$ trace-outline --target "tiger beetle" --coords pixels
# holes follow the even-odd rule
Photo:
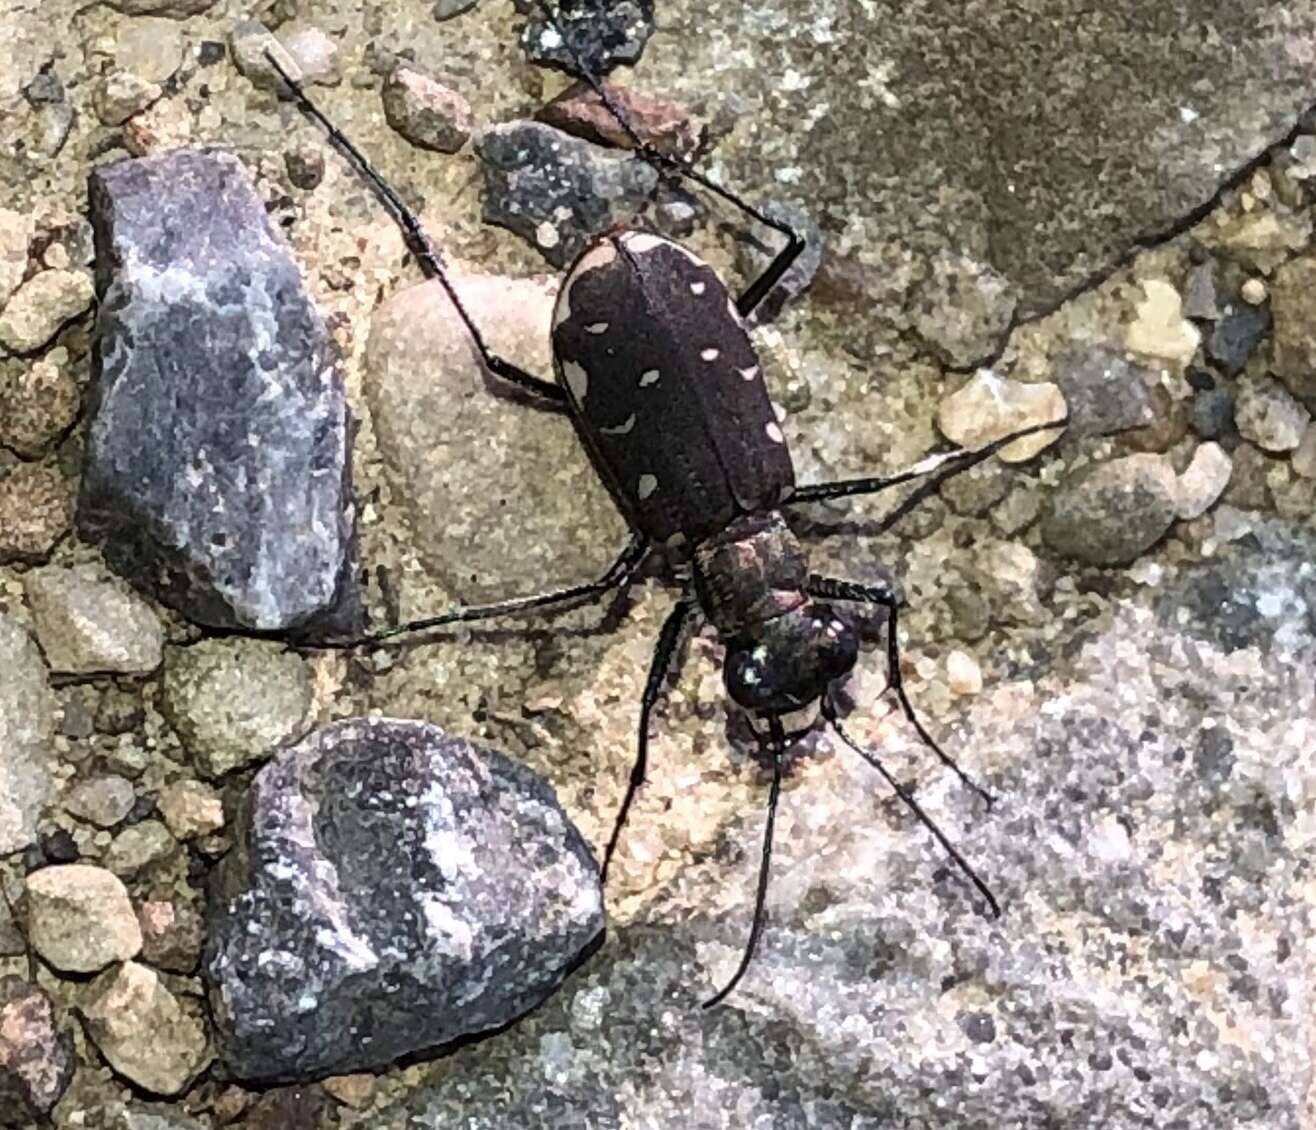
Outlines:
[[[842,741],[876,769],[975,887],[994,917],[1000,906],[986,884],[875,753],[854,742],[841,723],[834,692],[857,665],[857,632],[832,602],[874,605],[886,609],[887,688],[921,741],[990,807],[991,799],[941,748],[918,719],[902,683],[897,627],[899,602],[892,585],[856,583],[814,574],[782,511],[798,504],[873,494],[930,475],[919,496],[1021,437],[1064,426],[1064,420],[1024,429],[982,447],[932,457],[902,473],[797,486],[790,451],[775,414],[745,321],[782,278],[806,245],[792,228],[640,138],[601,80],[591,72],[545,0],[535,0],[575,61],[575,69],[664,182],[692,181],[787,239],[765,270],[734,299],[710,266],[679,244],[640,228],[615,229],[598,238],[577,258],[561,285],[551,325],[556,382],[532,375],[491,350],[449,278],[444,262],[411,209],[269,52],[267,56],[302,112],[319,125],[386,206],[424,272],[442,285],[488,370],[544,406],[567,411],[591,462],[632,531],[627,546],[598,580],[490,604],[462,607],[332,646],[354,647],[436,627],[585,602],[625,586],[652,550],[661,545],[689,576],[657,639],[640,705],[637,754],[603,859],[604,882],[624,825],[647,771],[650,719],[686,633],[698,616],[712,624],[725,645],[724,680],[729,697],[748,714],[751,729],[772,759],[772,776],[751,931],[736,972],[704,1006],[718,1005],[738,985],[752,960],[763,926],[775,820],[787,750],[822,717]]]

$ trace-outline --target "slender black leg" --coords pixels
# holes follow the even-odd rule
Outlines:
[[[923,741],[947,767],[953,771],[967,787],[981,796],[990,808],[993,802],[991,795],[973,781],[929,734],[917,716],[904,688],[899,659],[898,626],[898,600],[889,585],[866,585],[810,575],[805,591],[810,595],[826,599],[875,604],[885,607],[888,611],[887,649],[888,657],[888,685],[895,693],[905,716]]]
[[[787,272],[806,246],[804,238],[785,222],[771,216],[715,182],[681,159],[661,151],[639,137],[620,106],[597,76],[588,68],[566,29],[561,25],[547,0],[537,0],[538,7],[560,36],[575,65],[576,72],[590,87],[625,133],[640,156],[665,177],[690,179],[759,222],[786,237],[787,243],[759,277],[753,280],[737,300],[737,309],[742,317],[747,317]]]
[[[557,384],[535,377],[491,350],[461,300],[449,277],[442,255],[423,230],[418,218],[355,145],[313,102],[298,82],[289,76],[272,53],[267,50],[266,58],[293,95],[299,109],[324,129],[333,143],[371,187],[402,231],[408,248],[418,261],[426,275],[439,281],[470,334],[485,365],[491,372],[530,393],[537,399],[559,406],[566,404],[566,395]]]
[[[950,857],[971,881],[986,901],[994,917],[1001,917],[999,904],[988,887],[944,834],[926,814],[910,792],[895,779],[874,753],[858,745],[843,728],[836,714],[835,708],[829,698],[822,699],[822,713],[842,740],[880,773],[901,800],[931,832]]]
[[[779,717],[772,715],[769,719],[772,738],[773,776],[763,843],[751,932],[739,966],[729,981],[718,993],[703,1004],[705,1009],[714,1007],[728,996],[744,976],[756,950],[766,916],[766,893],[768,884],[776,814],[780,794],[787,737]]]
[[[689,594],[684,594],[669,614],[662,627],[655,648],[642,700],[639,722],[637,755],[632,767],[626,792],[605,850],[601,873],[601,881],[606,884],[607,874],[635,796],[644,783],[647,771],[650,715],[660,696],[693,605]]]
[[[911,468],[887,477],[870,477],[801,486],[788,501],[787,505],[878,493],[892,487],[937,473],[937,477],[931,481],[930,493],[948,479],[981,463],[1014,441],[1045,431],[1066,427],[1068,417],[1057,421],[1031,426],[995,440],[979,448],[955,451],[927,457]],[[927,495],[919,494],[918,501]]]
[[[599,596],[624,584],[642,561],[649,548],[648,542],[637,534],[603,575],[594,581],[534,595],[510,599],[486,605],[456,607],[434,616],[407,622],[376,634],[308,646],[316,650],[340,650],[390,641],[401,635],[453,624],[488,619],[582,601]]]

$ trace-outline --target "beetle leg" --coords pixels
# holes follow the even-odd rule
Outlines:
[[[536,399],[555,406],[566,404],[566,393],[555,383],[534,376],[492,351],[462,302],[449,276],[441,253],[424,231],[419,219],[359,149],[324,113],[310,98],[301,85],[284,70],[273,53],[267,50],[264,55],[291,93],[299,109],[325,130],[331,142],[347,159],[373,190],[402,232],[407,246],[427,276],[438,280],[472,338],[488,371],[529,393]]]
[[[663,152],[641,138],[634,129],[622,108],[601,81],[587,66],[568,33],[558,21],[547,0],[537,0],[538,7],[556,31],[573,60],[576,74],[591,88],[609,114],[624,131],[637,153],[664,177],[689,179],[760,223],[786,237],[787,242],[761,274],[750,282],[735,304],[741,317],[748,317],[786,273],[805,248],[807,242],[790,224],[767,213],[719,184],[679,157]]]
[[[973,781],[930,735],[915,712],[905,690],[900,665],[898,634],[898,599],[890,584],[868,585],[811,575],[804,589],[808,595],[825,599],[880,605],[887,609],[889,617],[887,631],[888,687],[894,691],[903,713],[924,744],[933,751],[940,760],[958,776],[964,785],[982,797],[990,809],[993,802],[991,795]]]
[[[644,783],[647,771],[650,715],[660,696],[682,638],[693,604],[693,599],[688,593],[683,595],[667,616],[656,643],[641,704],[638,734],[637,755],[632,767],[626,792],[605,849],[600,881],[606,883],[607,873],[634,798]]]

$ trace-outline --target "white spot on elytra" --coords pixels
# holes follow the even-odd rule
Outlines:
[[[765,432],[770,440],[775,443],[784,443],[784,435],[779,425],[775,421],[767,424],[765,428]]]
[[[633,429],[636,422],[636,416],[633,412],[622,424],[610,427],[602,427],[599,429],[602,434],[613,435],[624,435],[629,433]]]
[[[690,290],[695,295],[702,295],[706,289],[706,283],[701,281],[690,284]]]
[[[637,495],[640,500],[646,499],[653,494],[657,487],[658,483],[657,478],[650,474],[640,476],[637,487]]]
[[[605,322],[597,322],[589,324],[584,327],[586,332],[592,335],[599,335],[605,333],[609,327],[609,323]]]
[[[660,378],[660,372],[655,369],[650,369],[641,374],[639,381],[639,387],[647,387],[657,382]]]
[[[715,361],[720,354],[718,349],[714,348],[707,348],[701,352],[701,357],[704,361],[709,362]]]
[[[669,242],[659,237],[646,232],[630,232],[621,237],[627,249],[634,254],[641,254]]]
[[[561,364],[563,374],[573,399],[579,404],[584,402],[588,389],[588,375],[584,368],[575,362],[564,359]]]
[[[752,381],[758,379],[761,369],[757,366],[751,366],[751,367],[737,370],[745,381]]]

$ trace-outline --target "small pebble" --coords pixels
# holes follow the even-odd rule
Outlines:
[[[1064,418],[1066,414],[1065,399],[1058,386],[1050,383],[1025,384],[997,376],[989,370],[979,370],[969,381],[942,401],[938,409],[937,424],[944,436],[961,447],[976,448],[1028,427]],[[1062,433],[1062,429],[1041,432],[1011,443],[998,453],[1003,462],[1021,462],[1033,457],[1057,440]]]
[[[285,49],[299,69],[304,82],[328,86],[336,85],[340,80],[337,67],[338,44],[318,28],[306,28],[284,36],[282,42]]]
[[[983,678],[981,669],[975,658],[967,652],[956,649],[949,653],[946,660],[948,686],[954,694],[965,696],[975,695],[981,692],[983,685]]]
[[[1232,459],[1216,442],[1205,442],[1197,448],[1189,465],[1178,479],[1176,510],[1178,518],[1188,520],[1196,518],[1205,513],[1220,497],[1228,485],[1232,472]]]
[[[0,564],[15,561],[34,563],[43,561],[71,527],[74,502],[71,486],[57,468],[49,463],[21,463],[0,480]]]
[[[293,185],[304,190],[312,190],[322,182],[325,171],[325,159],[322,147],[303,142],[294,144],[284,155],[285,166],[290,180]]]
[[[38,350],[53,338],[66,323],[87,311],[91,306],[94,292],[90,276],[79,270],[45,270],[30,278],[12,295],[0,316],[0,344],[13,353],[24,354]]]
[[[458,152],[469,138],[474,120],[470,105],[461,94],[411,66],[403,64],[394,68],[384,86],[382,94],[385,115],[390,125],[411,143],[422,148],[449,154]]]
[[[1187,415],[1189,425],[1198,436],[1205,439],[1215,439],[1227,433],[1233,425],[1234,405],[1233,395],[1226,387],[1220,386],[1196,392],[1189,403]]]
[[[1125,344],[1130,351],[1157,358],[1183,367],[1190,363],[1201,341],[1200,331],[1189,321],[1184,318],[1181,298],[1174,286],[1165,280],[1153,279],[1142,282],[1144,297],[1137,307],[1136,319],[1127,327]]]
[[[267,51],[294,81],[301,81],[304,76],[296,61],[271,31],[258,21],[242,19],[232,29],[229,42],[235,66],[253,84],[263,88],[283,92],[283,81],[266,56]]]
[[[157,900],[143,901],[137,913],[143,937],[142,957],[147,963],[170,972],[189,974],[196,970],[204,945],[205,934],[203,917],[195,908],[179,900]]]
[[[1162,538],[1174,522],[1179,492],[1176,474],[1166,458],[1156,454],[1135,454],[1086,468],[1066,479],[1052,495],[1042,525],[1043,540],[1054,550],[1067,557],[1096,566],[1128,565]]]
[[[9,298],[22,282],[26,270],[29,243],[35,233],[35,221],[30,213],[22,213],[6,208],[0,208],[0,310],[4,307]]]
[[[178,844],[164,824],[156,820],[146,820],[118,832],[104,856],[104,865],[121,878],[130,878],[151,865],[167,858],[178,849]]]
[[[124,884],[107,869],[81,864],[64,864],[36,870],[26,878],[29,936],[32,946],[49,965],[64,972],[93,973],[114,962],[130,960],[141,950],[142,935]]]
[[[1258,381],[1246,382],[1239,387],[1235,413],[1235,420],[1239,433],[1265,451],[1284,452],[1297,448],[1311,419],[1310,414],[1286,388],[1273,379],[1266,378]]]
[[[1270,329],[1271,315],[1268,307],[1236,303],[1228,307],[1225,314],[1216,324],[1206,342],[1206,355],[1226,376],[1233,376],[1240,372]]]
[[[338,1102],[353,1109],[361,1109],[368,1105],[373,1095],[376,1083],[375,1076],[363,1073],[329,1077],[323,1084],[324,1089]]]
[[[81,406],[81,395],[78,383],[65,366],[43,357],[22,369],[12,381],[0,386],[0,443],[29,459],[38,457],[58,440],[75,422]]]
[[[148,603],[118,580],[105,577],[95,565],[66,568],[51,566],[29,571],[24,578],[24,590],[33,615],[37,635],[52,671],[65,674],[95,674],[99,673],[148,674],[161,664],[164,633],[160,621]]]
[[[1220,315],[1218,304],[1216,274],[1216,262],[1212,259],[1208,259],[1191,270],[1185,282],[1183,297],[1183,311],[1186,316],[1197,319],[1215,321]]]
[[[1264,302],[1268,296],[1268,292],[1265,282],[1259,278],[1250,278],[1243,285],[1240,293],[1244,301],[1255,306]]]
[[[64,799],[64,808],[72,815],[102,828],[111,828],[124,820],[131,810],[135,801],[135,793],[132,783],[124,777],[111,774],[88,779],[74,786]]]
[[[128,71],[114,71],[104,77],[97,90],[94,102],[98,117],[106,126],[119,126],[161,97],[163,90],[159,85]]]
[[[157,805],[171,833],[182,841],[210,834],[224,828],[225,820],[222,801],[218,793],[210,786],[194,779],[172,783],[160,792]]]

